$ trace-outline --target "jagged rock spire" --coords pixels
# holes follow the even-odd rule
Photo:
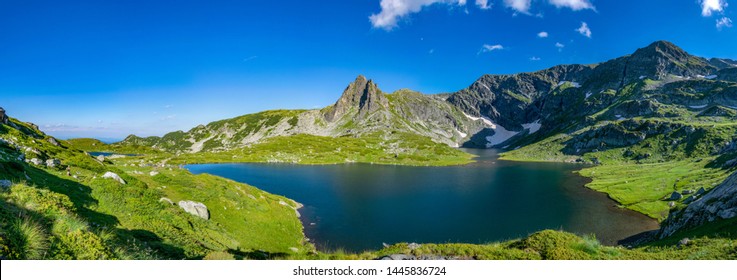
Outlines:
[[[380,109],[380,108],[388,106],[388,101],[384,94],[379,90],[377,85],[371,80],[366,79],[363,75],[359,75],[354,82],[350,83],[336,103],[325,112],[324,116],[327,121],[333,121],[338,119],[355,108],[357,109],[359,117],[363,117]]]

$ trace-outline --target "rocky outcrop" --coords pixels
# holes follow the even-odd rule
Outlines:
[[[35,165],[44,165],[44,163],[41,159],[37,158],[33,158],[29,160],[29,162]]]
[[[684,209],[676,212],[672,212],[664,223],[658,235],[662,238],[670,236],[679,231],[696,227],[710,222],[737,217],[737,172],[735,172],[719,185],[709,192],[698,198],[698,194],[705,192],[701,189],[692,197],[696,197],[693,202]]]
[[[209,220],[210,215],[208,210],[206,206],[202,203],[201,202],[189,201],[179,201],[178,206],[184,210],[186,212],[204,219]]]
[[[338,101],[333,106],[328,108],[324,115],[325,119],[329,122],[339,119],[346,114],[352,109],[358,108],[358,118],[364,118],[368,115],[381,109],[388,107],[388,100],[372,80],[367,80],[364,76],[360,75],[346,88]]]
[[[49,159],[47,160],[46,161],[46,166],[49,168],[53,168],[60,167],[61,163],[61,161],[57,159]]]
[[[9,121],[7,115],[6,116],[6,112],[1,106],[0,109],[0,123],[7,124],[8,124]]]
[[[126,183],[118,174],[111,172],[107,171],[103,176],[103,178],[113,179],[114,180],[120,183],[125,185]]]

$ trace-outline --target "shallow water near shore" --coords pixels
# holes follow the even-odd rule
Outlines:
[[[463,150],[478,155],[476,162],[461,166],[435,167],[395,166],[364,164],[310,165],[251,163],[216,164],[198,164],[185,166],[194,174],[207,173],[249,184],[271,193],[283,195],[305,205],[300,211],[306,235],[320,249],[343,249],[353,252],[378,249],[385,243],[391,244],[401,242],[434,243],[460,242],[480,244],[518,238],[543,229],[557,229],[582,234],[593,234],[604,244],[611,245],[622,239],[644,231],[657,229],[658,223],[642,214],[621,208],[604,194],[585,188],[588,179],[572,173],[583,166],[574,164],[517,162],[497,160],[497,150]]]

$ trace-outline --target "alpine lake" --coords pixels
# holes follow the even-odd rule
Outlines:
[[[354,252],[379,249],[383,243],[470,243],[481,244],[524,237],[531,233],[546,229],[563,230],[579,234],[593,234],[602,244],[613,245],[625,238],[645,231],[658,229],[658,222],[639,213],[621,208],[605,194],[585,188],[588,179],[575,173],[582,165],[559,163],[518,162],[498,160],[497,150],[463,149],[478,156],[474,163],[460,166],[434,167],[399,166],[364,164],[310,165],[260,163],[200,164],[184,166],[194,174],[207,173],[249,184],[271,193],[285,196],[303,204],[300,212],[305,234],[319,249],[333,250],[338,249]]]

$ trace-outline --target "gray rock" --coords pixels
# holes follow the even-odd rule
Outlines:
[[[126,183],[118,174],[111,172],[107,171],[103,176],[103,178],[106,178],[113,179],[119,182],[120,183],[125,185]]]
[[[679,246],[684,246],[690,244],[690,242],[691,242],[689,238],[684,238],[679,241]]]
[[[174,202],[170,199],[166,197],[163,197],[159,199],[159,202],[165,202],[171,205],[174,205]]]
[[[31,163],[35,165],[42,165],[45,163],[41,160],[42,159],[34,158],[30,160]]]
[[[158,175],[160,173],[156,171],[152,171],[148,173],[150,174],[149,175],[153,177],[154,176]]]
[[[667,200],[675,201],[679,200],[683,198],[683,196],[682,194],[675,191],[674,191]]]
[[[700,189],[697,193],[705,193],[698,199],[696,199],[683,210],[670,213],[669,217],[664,221],[658,235],[661,238],[668,237],[679,231],[694,228],[710,222],[737,217],[737,172],[733,173],[723,182],[707,193]]]
[[[394,254],[390,255],[384,256],[377,258],[380,260],[415,260],[417,259],[415,256],[403,254]]]
[[[53,168],[57,167],[61,165],[61,161],[57,159],[48,159],[46,162],[46,166],[50,168]]]
[[[200,202],[190,201],[179,201],[178,206],[181,208],[186,212],[191,214],[202,218],[208,220],[210,216],[207,208],[204,204]]]
[[[52,137],[50,137],[46,140],[53,145],[59,147],[57,146],[61,146],[60,145],[56,139]]]
[[[8,116],[7,118],[6,112],[1,106],[0,108],[0,123],[7,124],[8,124]]]
[[[421,247],[421,245],[416,243],[411,243],[407,245],[410,250],[415,250]]]
[[[98,155],[96,158],[98,161],[103,162],[105,161],[105,156],[103,155]]]
[[[0,180],[0,188],[5,189],[10,188],[12,184],[13,183],[9,180]]]
[[[672,208],[676,206],[676,203],[672,201],[668,203],[668,205],[671,209]]]
[[[706,191],[702,186],[696,193],[696,195],[704,195],[702,194],[706,193]]]
[[[26,158],[25,155],[26,154],[20,154],[17,158],[18,161],[23,162],[24,162]]]

